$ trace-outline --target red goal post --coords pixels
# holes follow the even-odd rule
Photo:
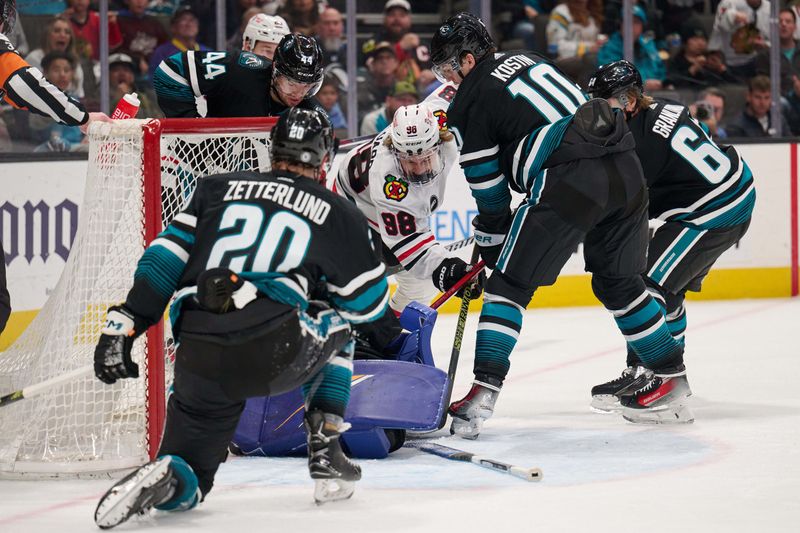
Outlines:
[[[242,170],[269,170],[269,132],[276,118],[243,118],[235,119],[175,119],[129,120],[93,124],[89,132],[90,148],[85,192],[79,215],[78,229],[60,281],[35,319],[15,343],[0,355],[0,394],[27,387],[93,364],[94,347],[108,306],[123,301],[131,285],[137,261],[145,247],[163,230],[191,196],[197,180],[207,175]],[[140,366],[140,379],[121,380],[109,387],[88,374],[35,396],[0,409],[0,477],[40,477],[95,476],[136,466],[156,454],[162,433],[166,409],[166,389],[171,378],[169,327],[162,321],[134,343],[133,356]]]

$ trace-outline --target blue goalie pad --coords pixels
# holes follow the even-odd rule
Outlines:
[[[394,354],[397,360],[415,362],[431,366],[435,366],[431,348],[431,336],[438,315],[437,311],[426,305],[413,301],[405,307],[399,318],[400,325],[406,330],[387,346],[386,352]]]
[[[351,395],[345,418],[353,427],[342,435],[343,444],[354,458],[382,458],[388,455],[391,444],[383,429],[401,429],[424,431],[437,429],[443,411],[448,378],[445,372],[432,366],[402,361],[362,360],[354,362]],[[274,456],[305,455],[306,438],[303,426],[304,405],[302,392],[298,389],[278,396],[253,398],[248,400],[232,442],[240,453],[247,455]]]

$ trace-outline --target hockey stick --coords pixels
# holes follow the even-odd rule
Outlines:
[[[427,453],[451,460],[471,463],[499,472],[508,474],[527,481],[540,481],[543,476],[541,469],[537,468],[526,468],[505,463],[469,452],[430,442],[414,441],[408,441],[403,445],[406,447],[420,450]]]
[[[474,241],[474,236],[470,236],[466,238],[458,241],[455,241],[449,244],[444,246],[444,249],[448,251],[456,251],[460,249],[473,243]],[[389,266],[386,270],[386,274],[387,276],[396,274],[404,269],[401,265],[397,265]]]
[[[447,375],[448,376],[447,389],[444,397],[445,401],[438,427],[439,430],[446,425],[448,411],[453,389],[455,375],[460,355],[461,346],[470,304],[472,298],[470,285],[465,288],[459,313]],[[449,298],[448,293],[455,292],[469,280],[462,279],[449,291],[441,296],[432,306],[441,305],[442,300]],[[480,255],[479,247],[475,244],[472,255],[471,263],[475,263]],[[475,266],[470,273],[475,272],[475,275],[484,268],[484,262],[480,261]]]
[[[8,405],[17,401],[34,397],[52,388],[63,384],[72,380],[80,378],[92,373],[94,369],[91,365],[85,366],[44,381],[40,383],[26,387],[0,397],[0,407]]]

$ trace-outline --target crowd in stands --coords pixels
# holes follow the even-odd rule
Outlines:
[[[769,70],[769,0],[637,0],[633,8],[634,62],[642,73],[649,94],[681,101],[718,137],[765,137],[773,135]],[[439,84],[432,74],[428,46],[432,33],[448,13],[470,7],[467,1],[358,0],[357,80],[348,81],[343,0],[227,0],[226,5],[226,50],[243,50],[249,20],[257,16],[279,16],[289,30],[316,37],[324,52],[327,76],[318,97],[340,135],[347,135],[346,93],[351,89],[357,92],[359,134],[372,134],[388,125],[395,108],[422,100]],[[214,49],[217,42],[216,0],[111,0],[108,25],[110,109],[125,93],[136,92],[142,103],[138,118],[160,117],[150,78],[162,59],[181,51]],[[529,48],[549,57],[583,88],[598,65],[623,58],[622,0],[493,0],[491,30],[501,49]],[[10,38],[30,64],[38,66],[52,82],[94,111],[101,109],[99,54],[100,22],[96,0],[17,0],[20,21]],[[784,136],[800,134],[800,55],[798,51],[800,0],[782,1],[779,22],[780,70],[781,105]],[[6,107],[0,110],[0,151],[86,150],[81,134]]]

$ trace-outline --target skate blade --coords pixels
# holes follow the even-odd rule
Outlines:
[[[613,395],[597,395],[592,397],[590,408],[594,412],[604,414],[609,414],[618,413],[623,410],[618,397]]]
[[[482,431],[483,419],[481,418],[475,418],[469,421],[457,418],[454,417],[450,429],[450,433],[464,439],[471,440],[476,440]]]
[[[670,405],[659,408],[648,409],[644,410],[624,408],[622,416],[627,421],[636,424],[688,424],[694,422],[694,416],[688,405],[682,404],[677,405]]]
[[[95,523],[102,529],[110,529],[126,521],[135,513],[144,514],[151,508],[139,510],[133,509],[142,491],[156,484],[166,476],[171,462],[169,458],[165,457],[153,463],[143,466],[130,479],[122,481],[112,487],[101,499],[95,511]]]
[[[330,502],[348,499],[353,496],[355,485],[355,481],[348,481],[340,479],[317,479],[315,483],[314,499],[317,505],[321,505]]]

